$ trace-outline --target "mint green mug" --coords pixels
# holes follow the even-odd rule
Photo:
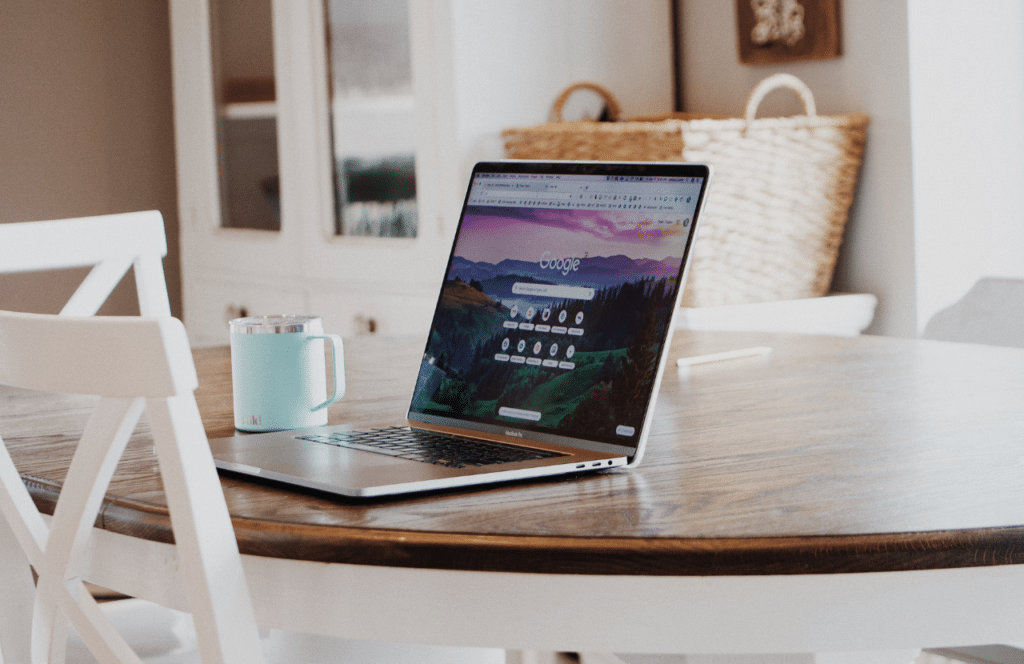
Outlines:
[[[305,428],[326,425],[328,421],[328,406],[343,398],[345,391],[343,340],[337,335],[323,333],[323,320],[315,316],[287,315],[239,318],[230,321],[230,333],[234,413],[235,425],[238,430],[252,432]],[[327,395],[326,341],[332,344],[333,376],[331,395]]]

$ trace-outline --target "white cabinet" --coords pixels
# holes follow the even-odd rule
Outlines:
[[[333,126],[325,0],[266,0],[266,48],[241,55],[242,63],[270,69],[276,99],[233,104],[226,98],[224,48],[218,36],[236,30],[259,33],[249,24],[261,11],[249,0],[234,14],[224,17],[230,0],[170,0],[171,13],[184,320],[194,346],[227,343],[227,320],[240,314],[309,313],[324,315],[327,330],[345,335],[375,332],[426,333],[447,258],[470,168],[476,160],[501,158],[500,129],[543,122],[557,93],[576,80],[597,80],[618,93],[628,115],[671,111],[673,92],[670,0],[524,0],[513,3],[472,0],[408,0],[411,96],[366,104],[333,105],[335,116],[372,117],[407,114],[411,103],[416,120],[411,132],[388,132],[375,137],[367,129],[340,136],[348,125]],[[411,141],[415,150],[417,226],[415,238],[339,235],[335,145],[404,145]],[[238,181],[264,188],[251,202],[241,204],[230,194]],[[275,153],[278,179],[271,175]]]
[[[194,345],[223,344],[227,338],[227,320],[240,314],[315,313],[325,316],[327,329],[346,335],[372,331],[414,332],[426,329],[445,258],[438,213],[430,211],[430,196],[421,198],[420,235],[415,238],[352,237],[337,235],[334,164],[332,152],[324,5],[318,0],[274,0],[269,4],[272,33],[273,73],[277,100],[233,102],[225,98],[225,81],[220,70],[218,36],[231,29],[217,0],[173,0],[171,4],[178,160],[184,318]],[[257,186],[278,186],[261,200]],[[243,188],[256,194],[247,198],[233,194]],[[267,222],[268,213],[280,217]]]

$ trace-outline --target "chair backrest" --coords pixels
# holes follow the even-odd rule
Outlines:
[[[141,314],[145,316],[171,316],[161,259],[167,252],[165,233],[162,217],[158,210],[59,220],[0,224],[0,274],[93,266],[91,271],[61,311],[62,315],[85,316],[94,315],[133,265]]]
[[[1024,279],[1002,278],[980,278],[961,300],[934,315],[927,324],[922,334],[924,339],[965,342],[1024,348]]]
[[[168,504],[186,593],[196,626],[199,649],[204,662],[262,662],[264,657],[232,526],[193,393],[197,380],[184,327],[173,317],[73,317],[0,311],[0,383],[26,389],[95,395],[100,397],[80,440],[49,525],[37,509],[1,438],[0,443],[0,592],[0,651],[3,662],[62,662],[69,622],[100,662],[139,662],[135,655],[99,609],[80,576],[94,524],[113,473],[144,409],[148,416]],[[33,588],[29,564],[39,577]]]

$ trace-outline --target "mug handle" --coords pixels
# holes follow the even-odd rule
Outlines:
[[[338,401],[344,396],[346,389],[346,385],[344,369],[344,351],[342,338],[338,335],[334,334],[329,334],[325,335],[312,335],[306,338],[309,341],[317,339],[322,339],[331,343],[332,347],[333,371],[333,390],[330,397],[324,402],[312,408],[312,413],[321,410]]]

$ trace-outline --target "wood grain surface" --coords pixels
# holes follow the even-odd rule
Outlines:
[[[242,553],[330,562],[446,569],[593,574],[695,575],[795,574],[902,570],[1024,563],[1024,350],[878,337],[843,338],[751,333],[678,333],[672,346],[645,458],[638,469],[362,502],[222,476]],[[92,401],[87,397],[28,393],[0,387],[0,431],[40,506],[50,510]],[[331,422],[363,426],[402,423],[424,343],[418,338],[362,337],[346,339],[348,394],[330,410]],[[97,526],[166,542],[171,537],[156,463],[143,421],[122,460]],[[233,434],[229,355],[226,348],[195,351],[201,381],[197,396],[209,437]],[[771,356],[677,371],[673,359],[752,346],[772,346]]]

